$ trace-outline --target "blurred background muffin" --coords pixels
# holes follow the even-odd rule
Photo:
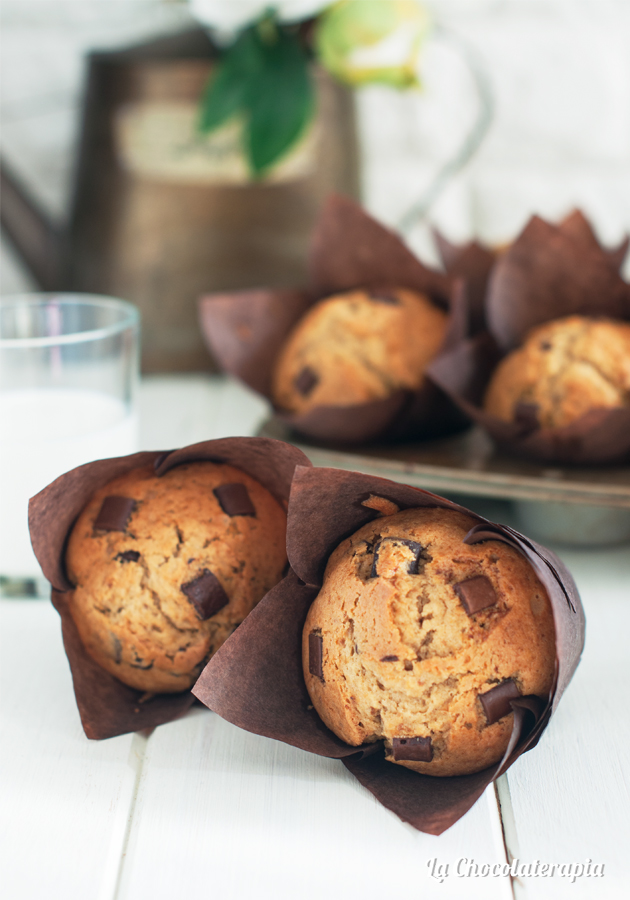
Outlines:
[[[622,407],[630,404],[630,323],[574,315],[546,323],[532,330],[521,347],[508,354],[500,363],[495,371],[485,394],[484,407],[487,412],[506,422],[530,419],[546,429],[567,425],[593,409]]]
[[[356,290],[330,297],[320,302],[305,315],[289,336],[276,364],[273,383],[274,402],[281,408],[296,413],[303,413],[317,406],[352,405],[387,397],[400,389],[416,390],[422,385],[425,369],[443,344],[448,315],[423,294],[402,288],[375,290]]]

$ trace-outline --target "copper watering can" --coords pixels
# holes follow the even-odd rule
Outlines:
[[[293,286],[304,282],[308,239],[322,201],[332,190],[358,198],[357,144],[351,93],[321,72],[316,73],[319,112],[313,128],[293,154],[264,182],[251,181],[240,151],[237,126],[229,125],[201,144],[195,126],[198,100],[216,58],[216,50],[203,30],[194,30],[116,52],[90,53],[78,160],[68,226],[66,231],[43,215],[5,165],[2,171],[2,227],[41,289],[104,293],[129,300],[140,306],[143,326],[143,368],[146,372],[208,369],[213,365],[201,338],[197,318],[197,297],[209,291],[261,286]]]

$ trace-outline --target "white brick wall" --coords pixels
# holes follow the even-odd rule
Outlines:
[[[503,241],[514,235],[533,211],[554,218],[578,204],[592,217],[603,239],[614,242],[630,227],[630,0],[434,0],[427,2],[441,27],[469,45],[481,59],[492,84],[496,109],[491,131],[471,164],[451,182],[431,211],[431,219],[456,239],[475,234],[488,241]],[[182,26],[188,19],[184,5],[166,0],[1,0],[2,21],[2,149],[52,213],[65,214],[68,179],[72,164],[82,77],[82,54],[86,49],[122,45]],[[436,34],[426,46],[421,65],[424,92],[399,94],[384,88],[363,89],[358,100],[364,163],[364,193],[367,207],[386,222],[396,224],[411,202],[421,195],[441,165],[453,154],[475,119],[476,97],[469,71],[452,39]],[[7,252],[2,252],[2,292],[21,289],[29,284]],[[433,254],[426,227],[419,226],[410,234],[410,242],[430,259]]]
[[[515,234],[533,211],[554,218],[579,204],[591,215],[603,239],[615,242],[630,226],[630,3],[624,0],[434,0],[430,5],[436,21],[476,49],[489,75],[495,99],[495,117],[488,136],[474,160],[453,182],[431,211],[432,220],[459,237],[475,234],[489,241],[505,241]],[[394,224],[417,184],[426,182],[467,132],[475,102],[470,77],[453,44],[438,35],[426,49],[422,67],[426,89],[420,97],[405,95],[388,104],[383,91],[366,90],[360,100],[367,161],[366,198],[370,208]],[[411,242],[421,247],[425,242],[422,229],[416,229]],[[380,127],[386,103],[390,108],[386,126]]]

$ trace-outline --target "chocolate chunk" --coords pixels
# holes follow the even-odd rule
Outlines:
[[[94,529],[105,531],[125,531],[129,519],[136,506],[136,501],[130,498],[121,496],[109,496],[104,499],[99,512],[94,522]]]
[[[309,673],[318,678],[324,683],[323,668],[323,639],[320,633],[312,632],[309,635]]]
[[[131,667],[142,670],[149,670],[154,666],[154,661],[150,661],[147,665],[143,662],[137,663],[128,663]]]
[[[306,366],[301,371],[295,378],[293,383],[296,390],[303,396],[307,396],[319,381],[319,376],[310,367]]]
[[[376,292],[374,293],[370,293],[369,297],[372,301],[381,303],[389,305],[400,305],[401,301],[395,294],[386,292]]]
[[[538,416],[539,408],[538,404],[519,401],[515,404],[513,412],[514,419],[524,432],[529,432],[539,428]]]
[[[413,737],[411,738],[393,738],[392,742],[393,756],[394,760],[405,760],[412,761],[431,762],[433,758],[433,751],[431,737]]]
[[[496,722],[513,711],[511,706],[510,701],[519,697],[520,693],[516,685],[512,679],[509,679],[486,692],[478,695],[484,710],[489,725]]]
[[[475,576],[454,585],[454,590],[461,602],[467,614],[470,616],[483,609],[487,608],[496,604],[498,600],[495,590],[490,580],[485,576]]]
[[[121,642],[117,636],[111,632],[109,632],[112,644],[113,652],[114,656],[114,660],[116,664],[120,664],[122,659],[122,646]]]
[[[398,661],[398,656],[394,655],[386,655],[379,660],[382,662],[389,662]]]
[[[404,560],[407,564],[407,574],[418,574],[421,560],[431,560],[420,543],[400,538],[387,538],[381,540],[376,546],[370,576],[372,578],[386,574],[393,574],[400,566],[401,549]]]
[[[544,351],[548,351],[552,348],[552,344],[550,342],[546,341],[542,341],[540,344],[540,349]]]
[[[217,577],[209,569],[204,569],[198,577],[187,583],[181,585],[181,590],[187,597],[194,608],[199,620],[205,620],[209,618],[229,603],[229,599]]]
[[[116,559],[121,561],[132,561],[136,562],[140,557],[140,552],[132,550],[128,550],[117,554]]]
[[[232,517],[237,516],[256,516],[256,510],[250,498],[247,488],[244,484],[236,482],[220,485],[213,491],[223,511],[228,515]]]

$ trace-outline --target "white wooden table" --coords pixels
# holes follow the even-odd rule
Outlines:
[[[427,898],[613,898],[630,896],[630,800],[628,793],[630,730],[628,669],[630,624],[630,546],[599,550],[557,550],[574,573],[587,612],[587,644],[582,664],[537,749],[523,756],[462,820],[440,837],[419,834],[381,807],[338,762],[315,757],[283,744],[249,735],[198,706],[182,719],[153,731],[92,743],[85,738],[79,721],[56,613],[47,601],[1,601],[3,689],[2,896],[10,900],[159,900],[214,898],[230,900],[319,900],[355,896],[365,900]],[[253,432],[265,410],[261,401],[230,381],[201,376],[145,379],[141,393],[142,447],[165,449],[203,439]],[[522,877],[467,876],[469,865],[500,864],[514,857],[525,863],[604,865],[604,877]],[[448,865],[448,874],[440,884],[430,871]]]

